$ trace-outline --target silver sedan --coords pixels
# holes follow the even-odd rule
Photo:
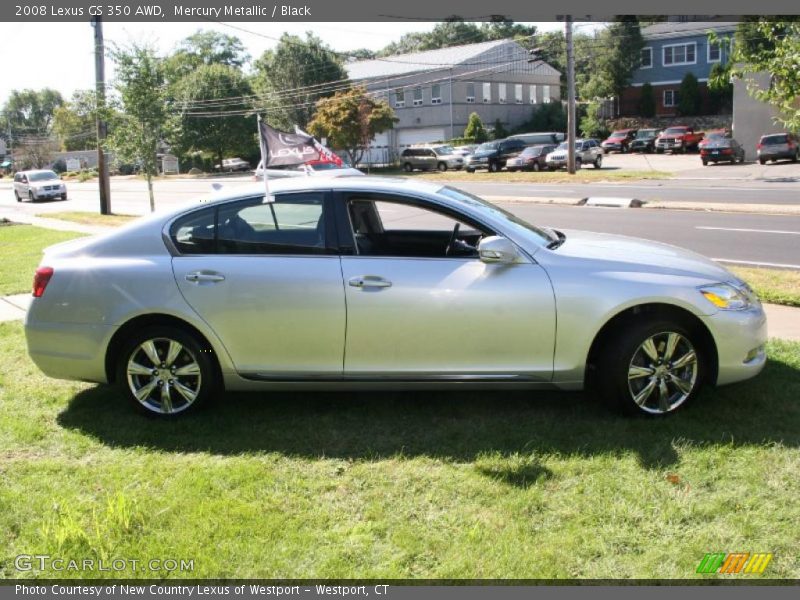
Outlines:
[[[25,324],[29,353],[40,369],[52,377],[114,384],[145,414],[172,418],[201,406],[225,390],[500,388],[579,390],[589,386],[614,407],[630,414],[660,415],[673,412],[693,398],[702,384],[726,385],[755,376],[765,365],[766,318],[758,299],[744,282],[708,259],[678,248],[638,239],[534,226],[469,193],[432,183],[367,177],[331,179],[303,178],[275,182],[267,199],[260,184],[167,214],[142,218],[108,235],[71,241],[48,249],[34,279],[34,297]]]

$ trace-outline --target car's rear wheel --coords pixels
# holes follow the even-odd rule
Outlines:
[[[496,162],[491,162],[489,165],[489,171],[495,173],[499,171],[500,167],[498,163]]]
[[[442,172],[448,171],[447,170],[448,168],[446,163],[442,162],[439,162],[437,166],[438,170]]]
[[[406,162],[403,166],[405,172],[412,172],[413,168],[411,164],[411,163]]]
[[[759,163],[762,165],[765,165],[766,164],[766,160],[764,159],[759,159]]]
[[[211,350],[194,336],[179,328],[165,326],[144,328],[132,336],[123,346],[117,361],[117,382],[137,410],[147,415],[162,418],[172,418],[195,410],[209,399],[219,386],[211,356]]]
[[[598,169],[602,168],[602,159],[603,159],[602,155],[598,155],[596,159],[593,164],[594,167]]]
[[[669,321],[629,323],[608,339],[597,361],[600,393],[609,405],[626,413],[650,416],[659,416],[674,412],[693,398],[702,384],[706,366],[700,343],[696,335],[679,323]]]
[[[532,170],[536,172],[539,172],[541,169],[540,163],[537,161],[535,162],[534,162],[532,166]]]

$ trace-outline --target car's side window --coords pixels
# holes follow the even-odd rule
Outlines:
[[[217,221],[217,252],[225,254],[325,254],[325,226],[323,216],[323,195],[314,193],[278,195],[274,202],[265,202],[259,197],[247,201],[219,206]]]
[[[347,198],[347,208],[358,255],[363,256],[445,258],[477,258],[477,247],[482,237],[493,234],[465,220],[418,202],[404,202],[398,198],[362,197],[355,194]]]
[[[265,203],[261,196],[237,202],[214,206],[188,214],[175,221],[170,230],[170,235],[177,250],[183,254],[326,254],[325,239],[324,196],[316,192],[277,195],[275,202]]]

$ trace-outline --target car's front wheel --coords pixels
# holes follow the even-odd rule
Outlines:
[[[403,166],[405,172],[412,172],[413,168],[411,164],[411,163],[406,162]]]
[[[437,166],[437,167],[440,172],[444,172],[447,171],[448,167],[446,163],[444,162],[439,162]]]
[[[654,416],[664,415],[675,411],[696,395],[703,381],[705,361],[697,335],[676,322],[660,321],[656,322],[642,322],[619,329],[617,335],[608,338],[597,361],[600,392],[608,404],[627,413]]]
[[[130,337],[122,348],[117,361],[117,381],[124,393],[139,411],[147,415],[163,418],[172,418],[196,409],[208,400],[219,386],[216,376],[210,348],[194,336],[179,328],[165,326],[161,327],[147,327]]]
[[[595,160],[593,164],[594,167],[598,169],[602,168],[602,162],[603,158],[602,155],[598,155]]]
[[[17,191],[15,189],[14,194],[15,198],[17,202],[21,202],[22,200]]]
[[[493,173],[499,172],[500,171],[500,167],[499,163],[495,162],[490,162],[489,167],[489,171]]]

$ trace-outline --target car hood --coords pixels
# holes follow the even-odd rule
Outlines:
[[[476,152],[471,155],[472,158],[483,158],[495,155],[497,152],[497,150],[490,150],[492,151],[488,151]]]
[[[617,143],[622,141],[626,139],[625,137],[610,137],[603,141],[605,142],[616,143]]]
[[[609,263],[609,267],[623,270],[686,276],[719,281],[732,281],[736,279],[729,271],[705,257],[691,251],[667,244],[632,237],[581,231],[563,230],[567,240],[554,251],[560,256],[565,256]]]

